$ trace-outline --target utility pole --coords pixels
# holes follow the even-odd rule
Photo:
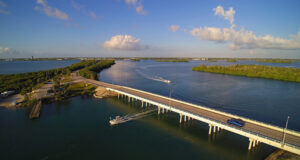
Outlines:
[[[171,98],[171,95],[173,91],[172,85],[171,83],[170,88],[169,98]],[[171,99],[169,99],[169,106],[171,110]]]
[[[287,128],[289,119],[290,117],[288,115],[285,127],[283,131],[283,135],[282,146],[283,146],[285,142],[286,132],[285,132]]]

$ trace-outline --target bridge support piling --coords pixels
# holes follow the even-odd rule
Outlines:
[[[252,144],[253,140],[251,139],[249,139],[249,143],[248,150],[251,150],[252,146]]]
[[[182,121],[182,114],[178,114],[180,115],[180,119],[179,122],[181,125]]]
[[[184,122],[186,122],[187,118],[186,114],[185,116],[184,114]]]
[[[212,126],[213,125],[209,124],[209,130],[208,134],[211,135]]]
[[[141,102],[141,106],[143,109],[143,106],[144,102],[142,100]]]
[[[158,107],[158,116],[160,113],[160,107]]]
[[[166,109],[162,108],[162,114],[164,114],[164,110]]]

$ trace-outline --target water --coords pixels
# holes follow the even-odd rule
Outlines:
[[[216,159],[240,160],[245,159],[252,160],[263,159],[271,153],[275,148],[262,144],[248,152],[248,139],[244,137],[225,131],[212,136],[208,136],[208,125],[197,121],[187,124],[180,125],[178,114],[170,113],[160,116],[156,114],[115,126],[109,126],[109,118],[119,115],[135,114],[147,110],[141,109],[140,104],[130,104],[125,100],[119,100],[115,98],[100,99],[76,97],[64,102],[43,105],[40,120],[29,120],[30,108],[13,110],[0,108],[0,159],[113,159]],[[191,71],[191,67],[205,63],[210,64],[210,62],[194,61],[187,63],[170,63],[147,61],[134,62],[128,61],[118,61],[115,65],[101,72],[100,79],[106,82],[124,85],[168,96],[172,90],[171,97],[202,105],[278,125],[283,126],[287,115],[291,116],[289,127],[299,131],[300,84],[295,83],[253,78],[221,75]],[[172,81],[169,85],[161,81],[155,81],[155,76]],[[228,62],[219,62],[216,64],[228,65]],[[275,65],[292,65],[290,64],[271,64]],[[299,64],[291,64],[295,67],[299,67]],[[243,61],[242,63],[255,63]]]
[[[52,61],[0,61],[0,74],[13,74],[17,73],[34,72],[43,70],[47,70],[51,69],[60,68],[68,66],[72,65],[71,64],[79,62],[81,60],[54,60]]]
[[[154,61],[146,61],[135,62],[127,61],[117,61],[117,64],[113,66],[109,69],[102,72],[100,79],[105,82],[127,86],[163,95],[169,97],[171,91],[171,97],[185,101],[205,106],[235,114],[283,127],[285,123],[287,116],[291,116],[289,123],[289,128],[295,130],[300,131],[300,83],[289,82],[266,79],[244,77],[218,74],[192,71],[192,67],[203,64],[212,65],[229,65],[233,63],[223,61],[217,62],[197,61],[193,61],[186,63],[152,62]],[[300,63],[286,64],[280,64],[264,63],[268,65],[300,68]],[[163,83],[150,78],[152,77],[161,77],[172,82],[171,84]],[[254,64],[257,62],[249,61],[240,61],[239,64]]]

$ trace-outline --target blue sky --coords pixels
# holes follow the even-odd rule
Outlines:
[[[0,58],[17,57],[68,57],[97,56],[112,57],[116,56],[137,57],[151,57],[155,56],[164,57],[257,57],[284,58],[300,58],[300,1],[292,0],[264,0],[239,1],[235,0],[211,0],[207,1],[191,0],[186,1],[168,0],[28,0],[24,1],[18,0],[0,0]]]

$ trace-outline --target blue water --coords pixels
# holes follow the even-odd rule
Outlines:
[[[54,60],[52,61],[0,61],[0,74],[13,74],[18,73],[33,72],[37,71],[46,70],[52,69],[65,67],[71,65],[71,64],[79,62],[81,60],[65,60],[57,61],[59,60]]]
[[[115,160],[124,159],[141,159],[145,160],[162,159],[180,160],[185,159],[208,159],[216,160],[220,159],[231,160],[258,160],[266,158],[275,148],[262,144],[248,152],[248,139],[223,130],[219,133],[208,136],[208,125],[197,121],[193,121],[189,123],[179,124],[178,114],[172,113],[161,115],[154,114],[150,116],[116,126],[109,126],[109,118],[121,115],[139,113],[147,110],[136,103],[128,103],[127,99],[108,98],[104,99],[84,98],[79,96],[62,102],[43,105],[40,119],[32,120],[28,119],[31,108],[11,109],[0,108],[0,159],[24,160],[73,159],[111,159]],[[176,63],[156,62],[148,60],[138,62],[124,61],[118,61],[112,67],[101,72],[100,79],[106,82],[124,85],[156,93],[239,115],[277,125],[283,126],[287,115],[291,116],[288,128],[300,131],[300,113],[300,84],[296,83],[263,79],[224,75],[192,71],[192,67],[204,63],[210,65],[216,64],[225,65],[231,64],[223,61],[219,62],[193,61],[186,63]],[[290,66],[299,68],[299,64],[267,64],[271,65]],[[12,70],[19,68],[15,65],[10,65]],[[164,83],[163,80],[171,80],[171,84]],[[256,63],[252,62],[242,61],[238,63]],[[32,71],[29,66],[28,71]]]
[[[131,87],[148,91],[166,96],[170,96],[174,98],[209,107],[261,121],[283,127],[285,124],[287,116],[291,116],[288,128],[295,130],[300,131],[300,83],[280,81],[275,80],[226,75],[210,73],[192,71],[192,67],[203,64],[212,65],[229,65],[234,63],[223,61],[216,62],[200,61],[193,61],[185,63],[156,62],[149,60],[138,61],[140,62],[122,61],[117,61],[115,65],[101,73],[100,80],[107,82]],[[300,63],[285,64],[275,63],[263,63],[265,65],[300,68]],[[156,76],[173,82],[170,85],[157,80]],[[252,61],[239,61],[240,64],[262,64]]]

